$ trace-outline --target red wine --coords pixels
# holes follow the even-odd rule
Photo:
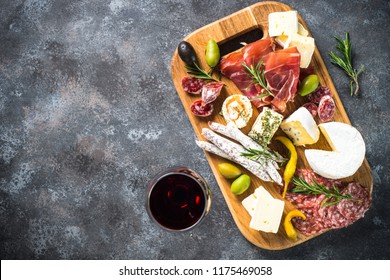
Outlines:
[[[150,213],[159,224],[166,228],[173,230],[182,230],[190,227],[196,223],[204,214],[206,206],[206,195],[200,183],[193,178],[185,174],[171,173],[158,180],[154,186],[153,186],[149,196],[149,205]]]

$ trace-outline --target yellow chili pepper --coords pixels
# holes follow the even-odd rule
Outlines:
[[[297,241],[297,233],[293,225],[292,224],[291,219],[295,217],[300,217],[304,220],[306,220],[306,216],[300,211],[296,209],[291,211],[286,215],[284,222],[284,228],[288,237],[294,241]]]
[[[282,136],[277,136],[275,139],[281,142],[290,152],[290,158],[285,168],[283,177],[284,181],[284,188],[282,196],[284,199],[287,191],[288,185],[290,181],[294,175],[296,170],[297,160],[298,157],[297,154],[295,147],[291,141],[286,137]]]

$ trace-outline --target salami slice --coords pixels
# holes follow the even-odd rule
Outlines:
[[[326,95],[321,98],[318,108],[318,114],[321,121],[326,122],[330,121],[333,117],[335,112],[335,105],[334,101],[332,97],[328,95]]]
[[[201,79],[189,76],[185,76],[182,80],[182,86],[185,92],[192,94],[200,94],[202,90],[204,83],[205,82]]]
[[[323,86],[319,86],[314,92],[309,95],[308,96],[309,100],[314,103],[317,104],[319,104],[322,97],[327,95],[332,97],[332,93],[329,88]]]
[[[203,105],[201,99],[197,100],[191,105],[191,112],[195,115],[201,117],[206,117],[211,115],[213,111],[213,106],[214,105],[210,104]]]
[[[216,100],[217,97],[219,96],[222,89],[224,85],[222,82],[212,82],[205,84],[202,88],[202,99],[203,105],[208,104]]]
[[[313,117],[313,118],[317,115],[318,107],[315,103],[311,102],[309,102],[302,105],[302,106],[306,108],[311,114]]]

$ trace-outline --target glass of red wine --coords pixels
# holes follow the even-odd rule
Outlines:
[[[200,223],[210,210],[211,200],[211,193],[208,185],[204,178],[194,171],[185,167],[172,167],[163,171],[156,175],[148,186],[147,195],[146,207],[151,218],[159,225],[163,228],[172,231],[183,231],[191,229]]]

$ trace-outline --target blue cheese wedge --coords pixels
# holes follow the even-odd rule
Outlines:
[[[265,232],[277,233],[279,228],[283,212],[284,206],[284,201],[278,199],[274,199],[263,187],[259,187],[256,202],[251,220],[249,226],[253,229]]]
[[[246,126],[252,116],[253,111],[252,109],[252,105],[249,99],[243,95],[238,94],[227,97],[222,106],[222,114],[227,123],[234,123],[238,128],[242,128]]]
[[[266,146],[270,143],[272,138],[279,127],[283,120],[283,116],[275,111],[267,107],[264,107],[262,112],[258,116],[251,130],[248,135],[250,137],[262,146]]]
[[[317,142],[320,136],[320,132],[316,123],[310,112],[304,107],[300,107],[300,108],[291,114],[288,118],[284,120],[280,126],[283,132],[285,132],[288,136],[293,142],[295,146],[302,146],[309,144],[313,144]]]
[[[297,11],[287,11],[285,12],[274,12],[269,14],[268,20],[269,32],[269,36],[274,37],[274,36],[287,35],[293,34],[298,32],[298,20]]]

